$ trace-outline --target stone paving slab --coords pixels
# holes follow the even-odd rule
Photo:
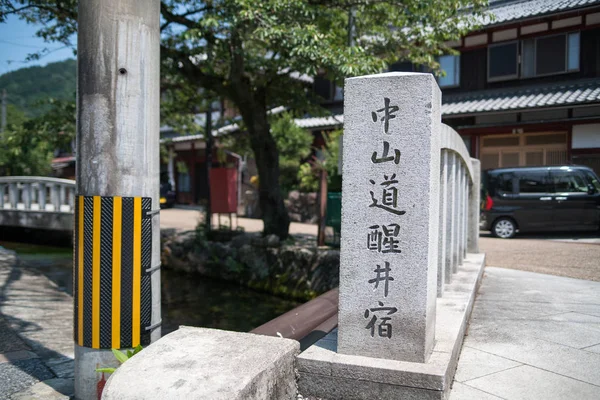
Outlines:
[[[12,396],[10,400],[68,400],[71,398],[70,393],[72,393],[73,383],[71,379],[53,378],[35,384],[29,388]]]
[[[10,398],[17,399],[56,399],[69,398],[73,393],[73,382],[72,299],[45,276],[18,260],[13,252],[0,248],[0,399]]]
[[[459,382],[454,382],[453,388],[449,398],[449,400],[505,400],[501,398],[477,389],[466,385]]]
[[[547,400],[561,400],[568,399],[589,400],[598,399],[599,390],[598,386],[593,385],[527,365],[514,368],[465,382],[466,385],[491,393],[505,399],[536,400],[542,399]]]
[[[0,399],[7,399],[16,393],[27,389],[31,386],[38,382],[56,377],[39,358],[22,360],[0,364]]]
[[[523,364],[504,358],[469,347],[464,346],[460,356],[460,361],[455,376],[455,381],[462,382],[477,378],[512,368],[523,365]]]
[[[459,362],[451,400],[482,398],[473,389],[505,399],[597,399],[600,392],[600,292],[600,283],[515,270],[487,267],[473,311],[468,333]]]
[[[583,350],[591,352],[600,354],[600,344],[598,345],[596,345],[584,348]]]

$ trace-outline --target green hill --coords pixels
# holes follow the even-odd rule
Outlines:
[[[9,72],[0,76],[0,92],[5,88],[8,96],[8,102],[24,112],[26,116],[33,117],[41,115],[48,108],[36,105],[36,102],[49,98],[53,98],[65,100],[75,100],[76,86],[76,60],[71,59],[60,62],[50,63],[43,67],[37,66],[25,68]]]

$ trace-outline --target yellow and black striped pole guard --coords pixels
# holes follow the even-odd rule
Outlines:
[[[74,240],[74,341],[80,346],[98,349],[129,348],[150,343],[151,310],[152,306],[151,280],[152,226],[151,199],[144,197],[125,197],[79,196],[76,198]]]

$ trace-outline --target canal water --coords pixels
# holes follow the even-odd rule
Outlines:
[[[164,270],[161,273],[163,335],[177,329],[180,325],[214,328],[246,332],[282,314],[299,305],[295,302],[252,290],[232,283],[210,279],[199,276]],[[72,251],[68,248],[0,241],[0,246],[16,251],[23,266],[37,271],[56,283],[60,289],[72,295]]]

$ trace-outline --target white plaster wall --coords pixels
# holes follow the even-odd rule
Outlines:
[[[572,132],[572,149],[591,148],[600,148],[600,124],[585,124],[583,125],[574,125]]]

